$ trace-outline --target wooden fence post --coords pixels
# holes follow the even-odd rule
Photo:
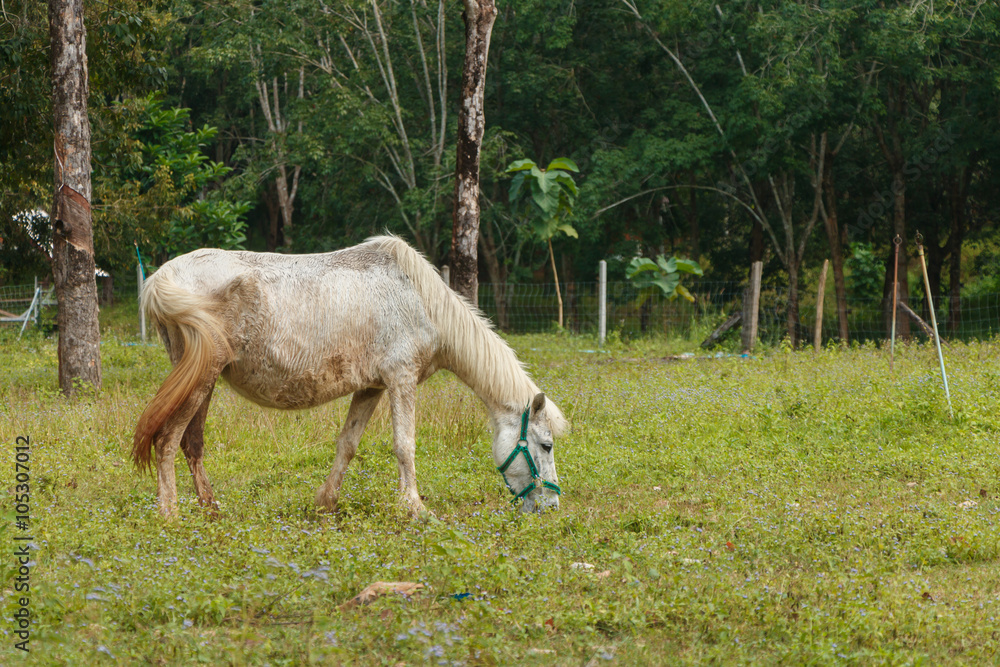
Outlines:
[[[750,280],[750,285],[744,296],[742,319],[742,328],[741,335],[743,348],[746,353],[752,351],[757,338],[760,293],[762,273],[762,261],[757,261],[752,264]]]

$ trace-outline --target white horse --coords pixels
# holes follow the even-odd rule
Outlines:
[[[167,517],[177,514],[174,460],[178,447],[185,453],[200,503],[214,510],[215,498],[202,464],[205,420],[215,382],[221,374],[239,394],[263,406],[288,409],[310,408],[353,392],[349,411],[339,436],[332,470],[316,496],[316,506],[331,511],[336,508],[345,471],[356,451],[362,433],[384,392],[389,396],[401,502],[415,516],[424,511],[414,475],[416,386],[440,368],[450,370],[477,394],[490,411],[493,434],[492,455],[515,499],[523,498],[522,512],[559,507],[557,478],[552,441],[568,427],[560,409],[540,392],[512,351],[477,310],[444,284],[428,261],[398,237],[383,236],[335,253],[292,255],[202,249],[166,262],[145,284],[141,304],[158,329],[175,367],[137,422],[132,455],[139,469],[149,468],[155,448],[160,512]]]

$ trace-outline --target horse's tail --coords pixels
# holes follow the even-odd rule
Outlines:
[[[520,410],[540,391],[525,371],[523,365],[503,339],[495,332],[490,322],[475,305],[448,287],[427,259],[403,240],[394,236],[380,236],[368,239],[369,244],[393,257],[400,268],[409,278],[420,295],[428,315],[440,334],[445,354],[452,370],[478,393]],[[557,406],[550,399],[546,407],[555,436],[568,429],[568,423]]]
[[[141,416],[137,424],[133,442],[133,459],[138,469],[147,471],[151,465],[153,441],[171,415],[186,402],[197,388],[221,351],[228,358],[230,351],[222,323],[215,313],[217,306],[212,298],[193,293],[177,285],[168,266],[163,267],[144,284],[140,306],[165,338],[164,342],[170,353],[172,341],[166,340],[179,334],[183,352],[179,360]]]

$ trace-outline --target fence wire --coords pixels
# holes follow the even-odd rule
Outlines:
[[[27,309],[33,299],[35,291],[35,286],[31,284],[26,285],[0,286],[0,309],[2,309],[17,314]]]
[[[735,282],[699,281],[688,287],[696,300],[692,303],[682,298],[669,300],[659,293],[642,300],[633,284],[627,281],[607,283],[607,331],[627,339],[647,335],[663,335],[701,341],[729,317],[742,309],[745,285]],[[533,284],[502,284],[480,283],[477,305],[500,330],[509,333],[537,333],[555,330],[558,319],[558,300],[554,283]],[[1000,333],[1000,293],[986,293],[960,297],[958,321],[949,326],[949,302],[946,298],[934,304],[942,338],[965,340],[990,338]],[[598,330],[598,285],[597,281],[560,284],[565,328],[573,333],[596,334]],[[849,297],[847,301],[848,332],[851,340],[882,340],[888,338],[888,324],[881,299]],[[764,287],[761,292],[758,331],[760,342],[773,345],[787,335],[787,290]],[[29,307],[34,293],[34,285],[0,286],[0,309],[19,315]],[[803,294],[800,301],[797,329],[801,342],[812,342],[816,316],[816,294]],[[829,292],[824,299],[823,342],[839,338],[836,298]],[[110,295],[114,303],[137,302],[137,287],[133,280],[115,280]],[[920,293],[910,294],[909,306],[925,321],[930,321],[925,299]],[[909,318],[910,337],[925,339],[926,335],[916,322]],[[108,294],[99,287],[99,292],[106,306]],[[897,323],[910,317],[900,310]],[[739,337],[738,325],[727,335]]]
[[[630,282],[609,282],[607,288],[607,330],[628,337],[656,334],[702,340],[731,315],[742,310],[745,286],[735,282],[701,281],[689,288],[696,301],[691,303],[681,298],[670,300],[657,293],[642,301],[638,292]],[[479,287],[479,307],[501,330],[511,333],[534,333],[554,330],[558,319],[558,301],[554,284],[516,284],[496,285],[482,282]],[[962,296],[959,306],[960,317],[954,327],[948,327],[948,299],[935,303],[935,312],[943,338],[968,340],[989,338],[1000,333],[1000,293]],[[589,282],[561,284],[565,328],[575,333],[596,333],[598,328],[598,283]],[[850,340],[881,340],[888,337],[888,324],[881,299],[848,297],[846,305]],[[788,295],[786,290],[766,289],[761,291],[758,330],[759,339],[766,344],[776,343],[788,334]],[[816,316],[816,298],[814,294],[801,296],[797,326],[800,341],[812,341]],[[824,299],[822,337],[824,342],[840,338],[836,298],[829,293]],[[931,321],[924,296],[917,293],[910,296],[909,306],[926,322]],[[920,326],[910,318],[910,337],[927,338]],[[900,310],[898,324],[909,316]],[[738,324],[730,335],[739,336]]]

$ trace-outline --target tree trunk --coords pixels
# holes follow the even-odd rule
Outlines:
[[[949,302],[948,329],[953,336],[957,333],[961,322],[960,300],[961,292],[961,253],[965,230],[965,223],[964,214],[968,180],[961,182],[959,177],[950,177],[948,181],[948,190],[950,225],[950,232],[947,244],[950,258],[949,275]],[[971,167],[966,167],[966,174],[971,173]]]
[[[942,288],[941,290],[943,268],[946,257],[946,249],[939,244],[938,236],[933,229],[928,232],[928,237],[925,241],[925,246],[928,276],[928,281],[930,285],[931,294],[935,304],[939,304],[941,299]],[[929,311],[927,311],[926,300],[926,294],[924,300],[924,309],[927,319],[930,319]]]
[[[100,337],[91,209],[91,164],[90,127],[87,110],[88,80],[83,0],[50,0],[49,9],[53,94],[55,172],[55,193],[51,218],[53,225],[53,268],[58,304],[57,322],[59,331],[58,351],[60,388],[65,395],[72,395],[82,381],[98,390],[101,385]]]
[[[898,303],[908,304],[909,296],[907,274],[908,266],[906,224],[906,185],[903,171],[906,166],[903,151],[903,144],[896,125],[905,119],[906,111],[906,90],[901,84],[898,89],[891,86],[887,89],[886,108],[886,120],[888,133],[884,133],[877,121],[872,125],[880,148],[892,172],[891,192],[893,196],[893,236],[898,235],[903,241],[899,248],[898,265],[899,278]],[[893,293],[892,289],[893,261],[893,251],[890,251],[884,284],[883,299],[883,318],[887,338],[890,333],[893,314]],[[896,335],[906,339],[910,333],[909,318],[897,318]]]
[[[282,245],[281,213],[277,198],[276,187],[276,183],[272,181],[265,186],[262,195],[268,214],[268,227],[266,237],[266,250],[273,253],[279,245]]]
[[[893,235],[899,235],[903,242],[899,247],[898,268],[898,303],[908,304],[909,298],[907,271],[908,264],[905,207],[905,182],[902,167],[902,160],[899,161],[900,168],[893,169],[892,190],[894,198],[893,223]],[[888,336],[891,329],[892,315],[892,302],[893,251],[890,251],[887,263],[883,294],[883,313],[885,329]],[[901,338],[907,338],[910,334],[910,323],[908,318],[902,318],[896,317],[896,335]]]
[[[645,334],[648,332],[650,317],[651,317],[652,303],[652,298],[647,298],[640,307],[639,317],[640,321],[640,333]]]
[[[575,333],[579,333],[578,299],[574,277],[573,265],[569,254],[565,253],[561,256],[562,270],[562,275],[566,282],[566,298],[565,302],[566,322],[566,327]]]
[[[475,305],[477,301],[478,283],[478,261],[477,250],[480,218],[479,183],[480,149],[485,127],[484,104],[485,82],[490,38],[496,15],[495,0],[465,0],[464,20],[466,29],[466,51],[464,61],[458,127],[455,194],[453,216],[453,232],[451,248],[451,283],[453,288]]]
[[[687,210],[689,233],[689,250],[691,259],[697,260],[700,253],[700,233],[699,218],[697,202],[697,192],[693,187],[689,191],[689,205]],[[689,176],[689,182],[692,186],[696,185],[696,179],[693,169]]]
[[[839,226],[835,185],[833,180],[832,155],[828,155],[829,164],[824,174],[825,205],[826,215],[824,222],[830,247],[835,287],[838,321],[838,332],[840,340],[845,343],[849,341],[849,333],[843,251],[841,232]]]
[[[789,294],[786,315],[786,325],[790,343],[793,349],[798,348],[799,302],[799,290],[798,279],[799,267],[798,262],[792,260],[787,267],[789,279]]]
[[[751,236],[750,240],[749,253],[750,265],[757,261],[763,261],[764,247],[764,231],[763,227],[759,221],[754,219],[752,223]]]
[[[548,246],[553,273],[558,306],[558,326],[560,330],[564,328],[564,312],[558,274],[551,239],[548,239]]]
[[[301,170],[301,165],[292,166],[291,186],[289,183],[288,169],[285,162],[288,156],[284,141],[287,137],[289,122],[286,114],[281,112],[278,77],[272,77],[270,89],[263,77],[254,81],[262,111],[268,126],[271,147],[277,164],[277,174],[274,181],[280,215],[280,220],[271,219],[272,230],[268,240],[269,250],[274,250],[276,246],[271,246],[271,239],[280,239],[280,244],[286,247],[292,246],[292,230],[294,206]],[[298,100],[304,99],[304,68],[299,68]],[[258,43],[256,58],[252,45],[250,50],[251,60],[257,68],[260,47]],[[288,77],[286,73],[284,83],[287,104]],[[303,123],[299,120],[297,128],[298,134],[302,135]],[[275,229],[276,224],[280,225],[280,235]]]
[[[287,171],[283,164],[279,169],[279,175],[275,180],[281,217],[281,230],[282,244],[285,248],[292,246],[292,230],[294,203],[301,167],[296,165],[293,169],[293,185],[289,191]]]
[[[99,298],[99,306],[112,306],[114,301],[114,290],[113,277],[109,275],[107,276],[103,276],[100,281],[101,285],[101,290]]]
[[[507,314],[507,302],[505,297],[506,279],[506,272],[498,260],[495,242],[490,225],[486,225],[479,237],[479,243],[483,253],[484,261],[490,280],[493,284],[494,292],[493,296],[497,314],[497,327],[503,331],[509,331],[509,322]]]

